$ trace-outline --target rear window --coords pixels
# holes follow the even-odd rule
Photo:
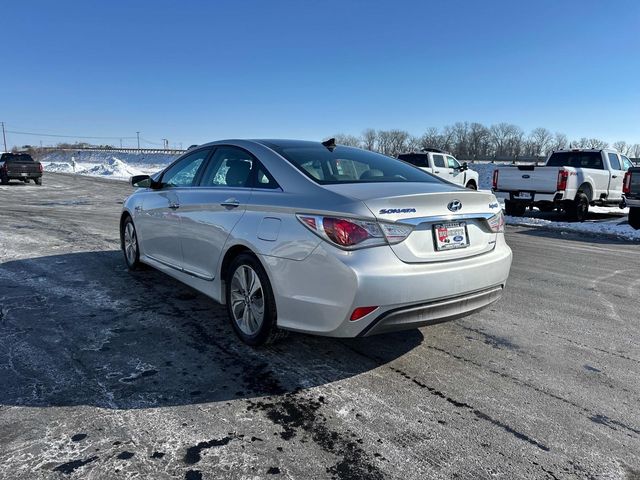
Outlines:
[[[1,157],[0,156],[0,161],[4,162],[23,163],[33,162],[34,160],[30,155],[26,154],[3,153]]]
[[[604,169],[601,152],[584,152],[578,151],[576,152],[554,152],[549,159],[546,166],[560,167],[565,166],[570,167],[581,168]]]
[[[398,160],[399,159],[406,162],[418,167],[428,167],[428,156],[425,154],[402,154],[398,156]]]
[[[338,146],[332,151],[320,144],[306,144],[304,145],[286,146],[268,145],[272,148],[313,180],[320,184],[360,183],[381,182],[410,182],[443,183],[442,181],[427,173],[415,167],[397,159],[373,152],[351,147]]]

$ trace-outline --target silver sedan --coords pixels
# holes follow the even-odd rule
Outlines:
[[[470,315],[500,298],[510,270],[512,254],[504,239],[504,220],[501,207],[491,192],[471,191],[439,179],[407,163],[376,153],[326,142],[282,140],[231,140],[209,143],[190,150],[157,175],[131,178],[137,190],[126,200],[121,218],[120,231],[125,259],[130,270],[146,263],[226,305],[233,329],[242,340],[252,346],[270,342],[291,331],[339,337],[355,337],[423,326]]]

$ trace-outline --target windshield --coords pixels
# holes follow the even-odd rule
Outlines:
[[[546,165],[556,167],[566,166],[570,167],[581,168],[604,169],[601,152],[577,151],[575,152],[556,152],[551,155]]]
[[[445,183],[435,177],[419,169],[400,160],[377,153],[352,147],[338,146],[332,151],[320,144],[310,144],[287,146],[268,145],[312,179],[320,184],[360,183],[381,182],[410,182]]]

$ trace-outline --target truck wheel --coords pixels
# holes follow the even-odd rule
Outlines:
[[[506,215],[512,216],[516,216],[520,217],[524,215],[526,210],[526,204],[518,202],[514,202],[509,200],[505,200],[505,211]]]
[[[472,181],[471,181],[466,184],[466,188],[469,189],[473,190],[477,190],[477,185]]]
[[[42,178],[40,177],[38,178],[34,178],[34,183],[35,181],[36,185],[42,185]]]
[[[568,203],[565,211],[568,217],[571,221],[584,222],[588,215],[589,205],[589,201],[587,196],[583,193],[578,193],[573,201]]]
[[[628,219],[629,225],[633,228],[637,230],[640,229],[640,207],[631,207],[629,211]]]
[[[9,180],[7,176],[5,175],[0,175],[0,184],[5,185],[7,185],[9,182]]]
[[[287,332],[277,328],[277,313],[274,295],[267,275],[261,264],[253,255],[242,253],[234,259],[229,269],[229,275],[226,281],[226,304],[229,318],[236,334],[241,340],[251,346],[257,346],[272,343],[286,336]]]

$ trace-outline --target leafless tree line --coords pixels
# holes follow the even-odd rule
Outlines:
[[[475,122],[458,122],[440,129],[435,127],[428,128],[421,136],[415,136],[406,131],[397,129],[385,130],[365,129],[360,136],[337,134],[333,136],[339,144],[358,147],[380,152],[387,155],[395,156],[402,152],[417,151],[429,147],[439,148],[450,152],[460,159],[502,159],[544,157],[553,150],[568,148],[609,148],[609,143],[596,138],[583,138],[569,141],[566,135],[560,132],[554,133],[543,127],[535,128],[528,134],[518,126],[504,122],[488,126]],[[630,144],[619,140],[611,145],[623,154],[633,158],[640,158],[640,143]]]

